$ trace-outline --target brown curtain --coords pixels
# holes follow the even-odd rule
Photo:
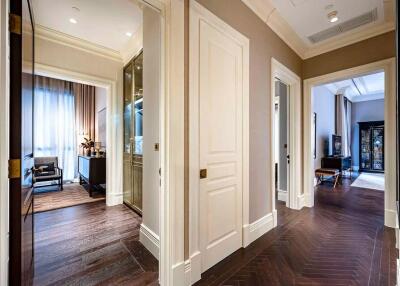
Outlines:
[[[77,83],[73,83],[73,93],[75,97],[75,118],[76,130],[78,135],[87,135],[90,139],[95,140],[95,87]]]

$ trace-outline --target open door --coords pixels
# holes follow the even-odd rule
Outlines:
[[[30,0],[11,0],[10,5],[10,126],[9,190],[9,204],[10,208],[9,219],[10,236],[9,271],[9,285],[32,285],[33,275],[33,248],[34,240],[32,171],[33,167],[33,128],[34,54],[34,24]]]

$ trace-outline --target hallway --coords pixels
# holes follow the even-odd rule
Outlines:
[[[342,185],[333,190],[329,184],[317,186],[315,194],[315,207],[311,209],[305,208],[300,211],[294,211],[286,208],[283,203],[277,203],[278,215],[278,227],[264,235],[247,248],[239,250],[203,274],[203,279],[195,285],[250,285],[360,285],[395,285],[397,251],[395,247],[395,235],[394,230],[383,226],[384,214],[384,192],[358,188],[350,187],[351,181],[346,179]]]

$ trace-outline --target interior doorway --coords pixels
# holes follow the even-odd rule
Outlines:
[[[289,206],[290,197],[289,189],[290,191],[290,155],[289,151],[290,125],[289,126],[290,118],[289,110],[290,104],[290,96],[289,86],[278,78],[275,78],[274,86],[275,84],[275,112],[274,114],[275,122],[274,126],[275,132],[274,148],[275,170],[276,198],[279,202],[284,202],[286,206]]]
[[[396,151],[395,124],[396,109],[395,98],[395,78],[394,59],[389,59],[309,79],[304,82],[304,133],[304,188],[306,205],[310,207],[314,206],[315,160],[318,155],[315,151],[315,123],[315,116],[313,110],[313,98],[318,92],[318,88],[324,85],[328,86],[333,83],[342,83],[347,80],[355,86],[355,92],[360,95],[364,93],[362,84],[357,85],[357,81],[363,82],[370,77],[377,78],[382,77],[383,86],[381,92],[365,95],[374,99],[376,107],[366,113],[369,119],[365,120],[353,113],[354,120],[358,120],[355,125],[358,131],[357,142],[353,142],[352,146],[342,140],[342,136],[338,136],[336,129],[327,140],[327,153],[343,153],[343,149],[347,149],[355,154],[354,159],[347,163],[341,159],[341,165],[348,166],[350,171],[360,171],[365,173],[359,180],[351,183],[352,187],[365,188],[369,186],[373,189],[384,190],[384,208],[385,226],[396,227],[396,196],[395,192],[396,186],[396,159],[394,155]],[[343,98],[335,108],[342,107],[342,111],[349,111],[354,103],[349,105],[349,100]],[[378,119],[379,108],[381,104],[383,108],[383,115]],[[365,107],[367,100],[358,105]],[[377,100],[383,101],[384,97],[384,103],[378,104]],[[381,95],[382,99],[374,98]],[[347,128],[350,134],[351,128]],[[351,97],[350,93],[347,98]]]

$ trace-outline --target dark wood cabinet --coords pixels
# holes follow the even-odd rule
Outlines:
[[[351,169],[352,161],[350,156],[327,156],[329,157],[325,157],[321,158],[321,168],[333,169],[337,169],[341,172],[346,171]]]
[[[89,185],[89,193],[92,197],[93,186],[107,183],[106,182],[106,158],[102,157],[97,158],[97,157],[82,156],[78,156],[78,171],[80,179],[80,183],[85,182]]]
[[[373,121],[371,122],[359,122],[359,157],[360,171],[367,172],[384,172],[384,121]]]

